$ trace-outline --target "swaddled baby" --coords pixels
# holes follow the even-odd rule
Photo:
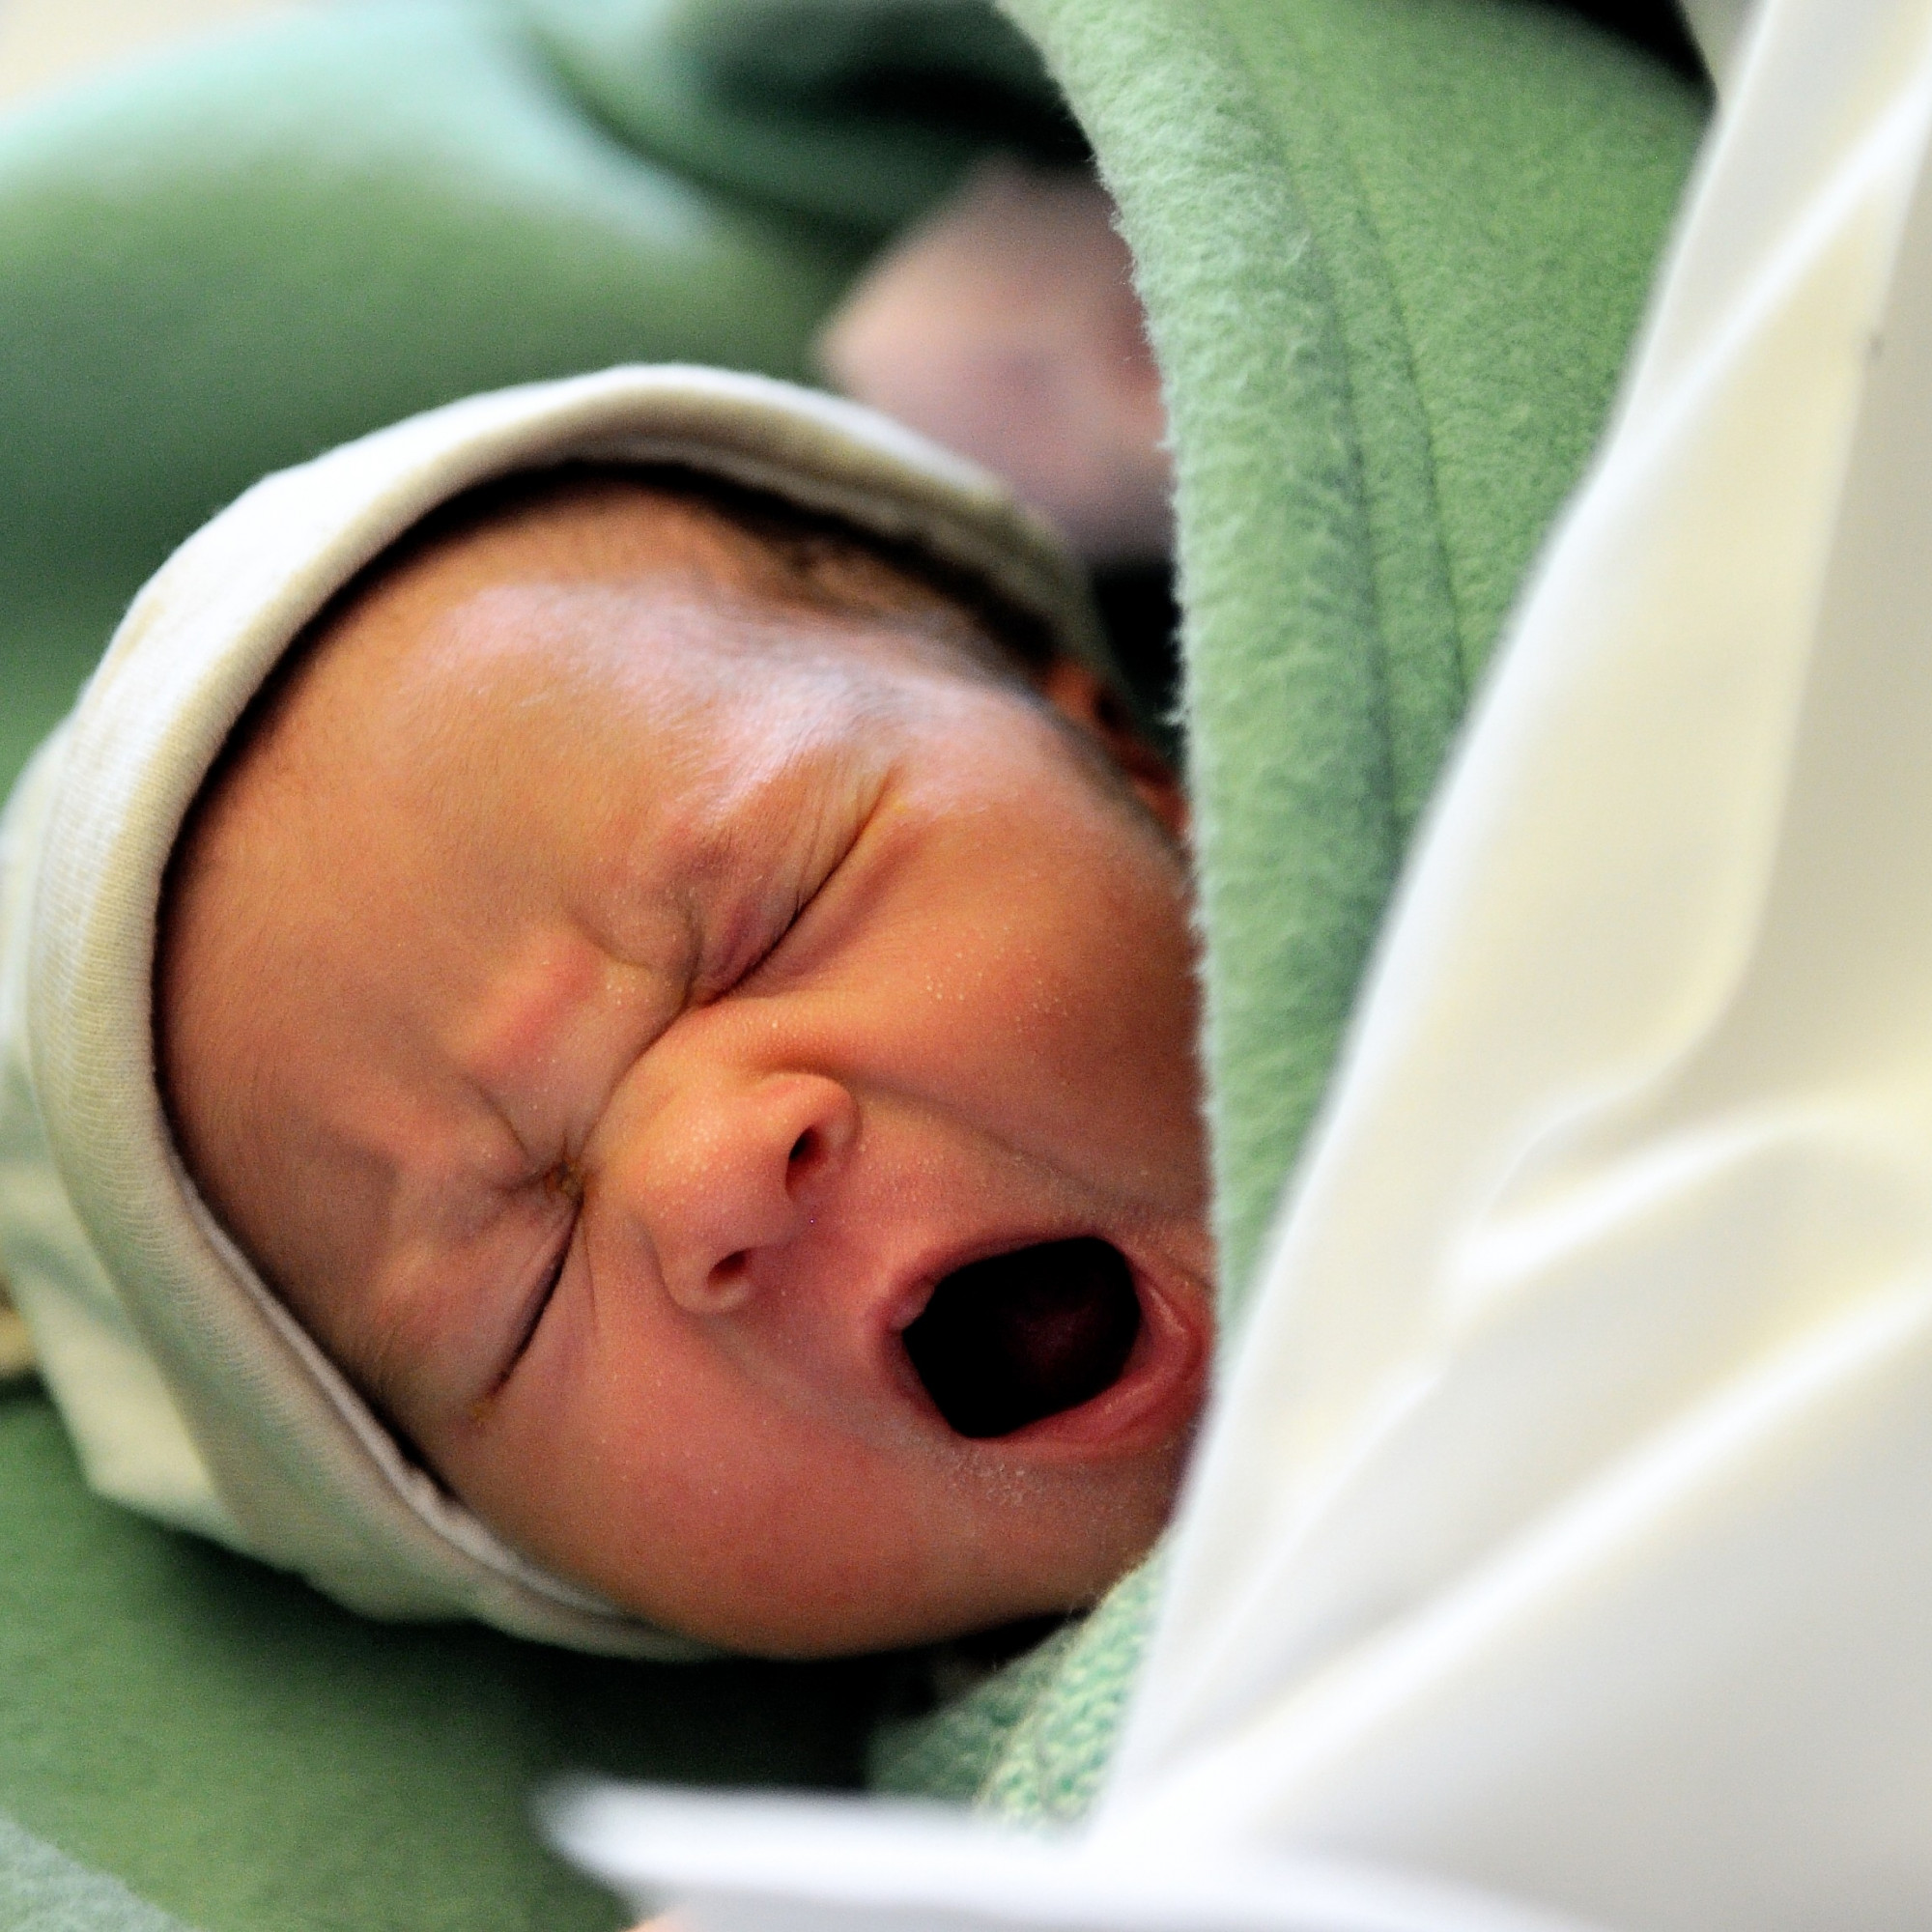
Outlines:
[[[7,821],[0,1233],[15,1286],[98,1486],[299,1569],[362,1606],[408,1615],[460,1611],[599,1649],[665,1649],[661,1634],[769,1654],[819,1654],[932,1638],[1089,1603],[1151,1544],[1166,1515],[1201,1391],[1210,1324],[1179,797],[1109,687],[1071,566],[986,480],[862,411],[753,380],[677,370],[622,372],[458,404],[266,483],[189,544],[142,597],[71,725],[29,773]]]

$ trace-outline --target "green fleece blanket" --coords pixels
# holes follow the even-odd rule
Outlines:
[[[1296,1149],[1320,1096],[1402,854],[1515,591],[1601,426],[1704,115],[1695,87],[1560,9],[1506,0],[1009,0],[1052,63],[1119,202],[1165,383],[1177,463],[1187,738],[1207,955],[1207,1049],[1225,1346],[1238,1346],[1240,1303]],[[882,1785],[964,1792],[1020,1820],[1077,1816],[1103,1775],[1156,1588],[1150,1565],[1056,1648],[928,1723],[887,1732],[874,1757]]]
[[[1326,1070],[1400,855],[1516,584],[1600,425],[1703,113],[1693,87],[1543,0],[1014,0],[1119,196],[1168,384],[1179,469],[1190,759],[1202,856],[1218,1224],[1232,1314]],[[816,323],[878,238],[932,201],[989,139],[1063,154],[1077,143],[1026,41],[953,0],[530,0],[524,7],[390,0],[335,9],[126,73],[0,125],[0,756],[9,771],[64,706],[130,590],[181,535],[262,470],[464,390],[622,359],[683,356],[797,375]],[[848,1781],[898,1679],[895,1665],[668,1670],[567,1658],[474,1632],[361,1625],[282,1579],[120,1515],[84,1494],[44,1403],[29,1390],[0,1401],[0,1922],[244,1927],[593,1925],[611,1910],[546,1859],[526,1824],[531,1786],[565,1763],[648,1776],[765,1782]],[[1094,1615],[935,1719],[886,1727],[873,1756],[882,1782],[981,1798],[1021,1816],[1077,1811],[1103,1769],[1153,1590],[1143,1572]]]

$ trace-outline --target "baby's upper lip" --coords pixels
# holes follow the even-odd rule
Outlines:
[[[1211,1333],[1211,1309],[1207,1286],[1149,1245],[1084,1221],[1024,1224],[933,1245],[900,1272],[876,1311],[876,1344],[887,1358],[889,1371],[922,1413],[940,1419],[904,1349],[902,1333],[924,1311],[940,1282],[962,1267],[1037,1245],[1087,1237],[1104,1240],[1122,1255],[1130,1271],[1141,1313],[1141,1330],[1122,1376],[1094,1398],[1000,1436],[975,1439],[993,1451],[1013,1448],[1073,1458],[1102,1450],[1129,1453],[1181,1429],[1198,1409]]]
[[[1041,1227],[951,1240],[923,1253],[897,1275],[895,1292],[881,1309],[886,1334],[897,1337],[924,1311],[939,1282],[963,1267],[1022,1249],[1090,1232],[1081,1226]]]

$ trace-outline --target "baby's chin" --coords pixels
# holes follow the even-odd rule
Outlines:
[[[1028,1470],[980,1467],[963,1480],[995,1502],[999,1525],[983,1539],[867,1576],[835,1559],[744,1594],[713,1589],[673,1607],[639,1603],[639,1611],[724,1652],[777,1661],[812,1661],[919,1647],[1089,1611],[1151,1551],[1171,1516],[1183,1467],[1184,1447],[1076,1490],[1065,1486],[1025,1527],[1013,1521],[1012,1502],[1038,1482]]]

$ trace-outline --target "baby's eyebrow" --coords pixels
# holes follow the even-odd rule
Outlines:
[[[501,1147],[473,1154],[472,1163],[494,1189],[510,1190],[537,1181],[562,1158],[581,1151],[613,1084],[636,1056],[681,1009],[684,983],[619,958],[580,922],[555,923],[520,946],[467,1009],[451,1017],[440,1045],[441,1056],[474,1105],[486,1111],[503,1132]]]
[[[543,931],[492,980],[486,994],[450,1027],[444,1049],[464,1079],[496,1109],[502,1089],[523,1081],[559,1057],[558,1036],[581,1009],[607,989],[613,962],[587,936],[573,927]]]

